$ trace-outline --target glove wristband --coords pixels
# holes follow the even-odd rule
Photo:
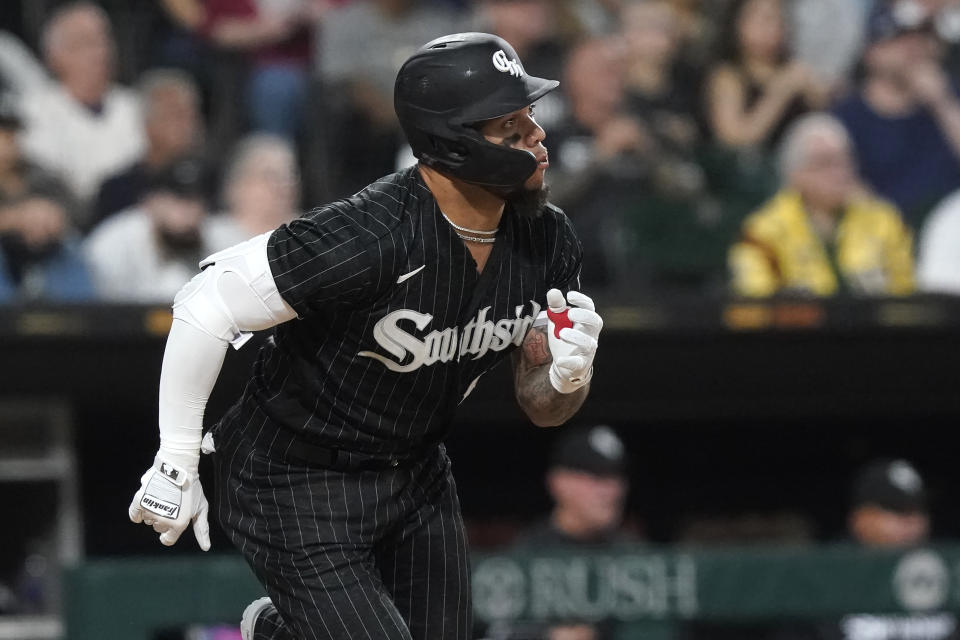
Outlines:
[[[572,393],[589,383],[593,375],[593,366],[591,366],[586,375],[580,377],[572,380],[564,377],[560,374],[555,365],[551,365],[549,372],[549,377],[551,384],[558,393],[565,394]]]

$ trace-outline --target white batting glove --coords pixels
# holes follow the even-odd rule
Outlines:
[[[597,340],[603,325],[601,317],[596,313],[592,299],[578,291],[570,291],[565,298],[562,292],[557,289],[552,289],[547,294],[548,344],[553,360],[549,372],[549,378],[552,385],[558,392],[566,394],[573,392],[590,382],[593,372],[593,362],[598,344]]]
[[[172,546],[192,521],[194,534],[202,550],[206,551],[210,549],[208,514],[209,507],[202,488],[196,468],[188,470],[176,464],[163,460],[158,453],[153,466],[141,477],[141,488],[135,495],[129,507],[129,518],[135,523],[144,523],[160,534],[160,542],[167,546]]]

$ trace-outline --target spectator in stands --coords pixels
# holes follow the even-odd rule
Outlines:
[[[946,46],[946,53],[944,57],[944,64],[948,74],[952,79],[956,79],[960,74],[960,0],[927,0],[922,4],[929,5],[929,15],[932,15],[938,36],[943,40]]]
[[[76,245],[75,232],[70,228],[69,211],[71,203],[67,189],[53,177],[23,159],[16,137],[22,123],[9,98],[0,98],[0,302],[19,300],[79,301],[93,298],[93,286]]]
[[[329,12],[325,19],[323,36],[319,41],[315,60],[325,87],[324,97],[328,111],[326,125],[333,162],[327,171],[338,173],[332,177],[334,195],[339,196],[351,193],[371,180],[394,171],[402,137],[393,107],[393,91],[396,74],[402,61],[422,45],[439,36],[463,30],[463,26],[447,7],[422,0],[355,0]]]
[[[683,54],[686,61],[698,68],[705,67],[715,47],[714,41],[717,36],[717,21],[713,19],[712,14],[716,11],[717,5],[713,0],[670,0],[676,14],[678,28],[683,46]]]
[[[807,111],[824,106],[827,92],[804,63],[791,58],[784,13],[780,0],[733,0],[719,41],[724,48],[719,64],[710,72],[707,84],[707,120],[717,141],[729,147],[771,149],[791,122]]]
[[[780,170],[784,183],[782,189],[764,206],[744,222],[741,240],[731,248],[729,259],[735,293],[749,296],[767,296],[779,293],[826,296],[844,292],[856,295],[903,295],[913,291],[913,266],[911,252],[911,237],[894,207],[870,195],[859,185],[850,139],[841,123],[828,114],[810,114],[792,125],[785,136],[780,156]]]
[[[81,228],[86,224],[90,203],[103,179],[135,161],[144,150],[144,137],[137,99],[133,92],[113,83],[114,50],[109,21],[104,11],[93,3],[80,1],[68,4],[56,10],[43,27],[42,48],[46,63],[56,79],[26,92],[22,97],[21,112],[25,120],[22,142],[25,154],[39,165],[58,174],[81,202],[75,221]]]
[[[98,223],[110,215],[136,204],[140,199],[152,175],[166,169],[174,160],[187,154],[199,151],[202,142],[203,128],[198,89],[191,78],[183,72],[175,70],[153,70],[144,74],[140,82],[139,89],[147,147],[144,153],[135,163],[109,178],[101,185],[95,208],[93,223]]]
[[[836,114],[850,131],[864,180],[881,195],[896,204],[913,227],[919,228],[928,209],[960,185],[960,101],[941,64],[942,47],[929,22],[905,22],[900,14],[884,4],[879,6],[868,22],[868,45],[863,58],[864,76],[857,93],[836,107]]]
[[[576,43],[585,39],[605,36],[617,31],[620,9],[622,4],[621,0],[554,0],[549,3],[551,19],[554,31],[558,38],[569,47]]]
[[[245,95],[247,112],[253,128],[285,137],[292,142],[302,126],[314,27],[318,25],[329,3],[322,0],[294,0],[282,2],[267,2],[260,0],[183,0],[171,2],[166,2],[170,15],[187,29],[198,32],[219,48],[241,52],[249,56],[250,70],[246,85]]]
[[[702,172],[695,159],[701,137],[697,120],[698,82],[695,73],[678,59],[681,37],[677,15],[669,0],[630,0],[622,11],[623,34],[626,47],[625,76],[626,108],[639,122],[654,145],[648,152],[654,165],[652,178],[658,189],[676,195],[696,194],[704,185]]]
[[[285,139],[268,134],[253,134],[238,143],[224,178],[223,197],[230,221],[221,223],[233,226],[238,233],[237,242],[273,230],[295,218],[299,202],[299,177],[293,148]]]
[[[0,29],[0,93],[21,94],[45,85],[49,80],[49,76],[41,63],[27,46],[14,34]]]
[[[238,233],[232,225],[217,224],[208,214],[205,200],[206,188],[202,164],[198,159],[184,158],[152,177],[143,199],[137,206],[112,216],[95,228],[85,242],[85,251],[99,295],[104,300],[118,302],[171,303],[176,292],[194,275],[201,259],[236,242]]]
[[[919,289],[927,292],[960,295],[960,192],[954,192],[940,203],[928,216],[922,230],[918,247],[917,281]]]
[[[524,64],[525,70],[532,75],[550,78],[560,77],[566,57],[566,43],[557,30],[559,4],[550,0],[484,0],[478,3],[477,30],[497,34],[511,44]],[[548,131],[555,125],[561,114],[562,96],[557,92],[548,94],[537,102],[537,122]]]
[[[733,230],[742,218],[732,207],[720,206],[714,195],[723,191],[704,169],[704,133],[700,103],[700,72],[688,63],[684,54],[685,41],[677,9],[670,0],[626,0],[622,12],[622,37],[625,55],[625,112],[635,120],[648,143],[641,155],[642,172],[637,182],[629,186],[632,197],[617,205],[623,222],[614,237],[622,253],[616,268],[616,281],[627,295],[701,291],[707,287],[720,288],[726,249]]]
[[[637,184],[647,174],[649,154],[654,142],[637,119],[627,114],[624,104],[623,77],[623,60],[615,41],[609,38],[597,38],[579,44],[569,55],[562,82],[568,102],[565,119],[550,131],[547,141],[551,162],[550,185],[553,201],[571,213],[578,230],[590,268],[583,273],[584,282],[594,287],[609,287],[618,279],[623,268],[624,250],[617,241],[622,235],[622,218],[620,213],[628,203],[637,197]]]
[[[477,5],[477,28],[500,36],[510,43],[523,61],[525,70],[533,75],[551,74],[556,78],[562,71],[568,42],[578,37],[561,32],[558,26],[559,18],[556,14],[556,5],[546,0],[484,0]]]
[[[15,104],[15,99],[8,94],[0,94],[0,201],[9,202],[35,191],[42,191],[54,194],[65,200],[69,198],[69,190],[55,176],[25,158],[19,140],[23,127],[23,120]]]

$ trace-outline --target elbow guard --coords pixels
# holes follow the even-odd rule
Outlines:
[[[296,313],[282,298],[275,284],[268,262],[266,248],[271,233],[266,233],[209,256],[200,263],[202,271],[178,292],[173,303],[173,315],[213,337],[228,342],[238,349],[251,337],[253,331],[269,328],[296,317]]]

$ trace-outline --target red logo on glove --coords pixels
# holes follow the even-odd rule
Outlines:
[[[569,308],[565,308],[562,312],[554,312],[548,306],[547,313],[548,318],[554,325],[554,331],[556,339],[560,339],[560,331],[565,328],[573,328],[573,322],[568,318]]]

